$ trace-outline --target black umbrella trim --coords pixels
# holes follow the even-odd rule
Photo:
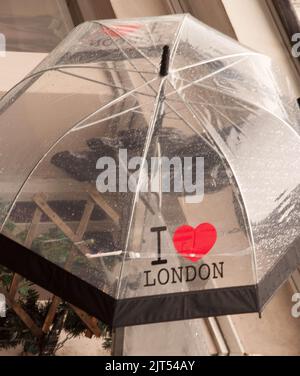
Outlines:
[[[119,327],[173,321],[185,320],[208,317],[238,314],[261,312],[268,300],[300,263],[300,238],[296,241],[265,278],[257,285],[241,286],[208,290],[184,292],[132,298],[117,300],[81,279],[10,239],[0,233],[0,263],[47,290],[99,319],[112,327]]]

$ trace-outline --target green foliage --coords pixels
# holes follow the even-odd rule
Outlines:
[[[59,343],[60,332],[63,330],[67,333],[67,339],[77,337],[84,334],[87,328],[84,324],[67,303],[61,302],[58,307],[51,327],[49,332],[42,340],[35,337],[27,327],[12,309],[7,309],[6,318],[0,318],[0,349],[5,349],[14,348],[19,345],[23,346],[24,351],[36,355],[54,355],[56,350],[65,344],[66,339]],[[71,243],[58,228],[52,228],[46,233],[41,235],[35,239],[32,246],[33,250],[54,263],[63,266],[72,247]],[[52,302],[41,302],[39,293],[31,282],[23,279],[18,288],[18,302],[38,326],[42,327],[51,303]],[[82,273],[87,273],[97,280],[102,279],[98,277],[100,273],[90,261],[80,255],[74,257],[72,269],[76,271],[79,276]],[[2,289],[8,290],[13,278],[13,272],[6,268],[0,265],[0,285]],[[103,348],[110,349],[112,340],[109,328],[105,324],[100,323],[101,332],[103,333]],[[15,239],[23,243],[26,238],[28,229],[14,235]],[[12,222],[7,222],[5,228],[11,232],[16,231],[16,227]]]
[[[7,221],[5,225],[5,229],[10,232],[13,232],[16,226],[15,225],[13,222]]]
[[[33,336],[31,332],[19,317],[15,313],[12,309],[8,309],[5,318],[0,318],[0,349],[5,349],[14,348],[19,345],[23,346],[24,351],[36,355],[54,355],[57,348],[61,347],[59,343],[59,335],[63,329],[69,338],[77,337],[84,334],[87,328],[84,324],[67,303],[63,302],[59,304],[50,332],[49,332],[42,342],[37,338]],[[42,303],[39,300],[39,294],[30,281],[25,281],[19,285],[18,294],[18,302],[38,326],[42,327],[44,321],[50,306],[51,302],[49,301]],[[100,323],[100,328],[103,335],[103,348],[107,349],[111,349],[111,333],[108,327],[104,324]],[[9,272],[6,268],[0,266],[0,272],[1,280],[0,284],[2,287],[7,286],[6,278],[11,281],[13,273]]]
[[[34,337],[31,332],[26,326],[23,322],[15,313],[12,309],[8,309],[6,313],[6,317],[0,319],[0,348],[5,349],[14,348],[18,345],[22,345],[25,351],[36,355],[39,351],[38,339]],[[20,299],[19,303],[20,303],[22,307],[39,326],[42,322],[41,311],[45,312],[45,307],[41,310],[38,304],[38,300],[39,294],[33,289],[28,289],[27,295],[25,299]]]
[[[103,341],[102,345],[103,349],[107,350],[111,350],[112,346],[112,332],[110,328],[105,324],[104,323],[100,323],[100,328],[102,335]]]
[[[1,265],[0,266],[0,285],[4,287],[4,288],[8,288],[10,285],[13,277],[13,273],[8,269],[5,267]]]
[[[67,333],[73,335],[71,336],[77,337],[85,333],[86,327],[84,324],[78,317],[73,310],[69,309],[68,308],[64,324],[64,329]]]
[[[33,242],[32,249],[50,261],[58,265],[63,266],[65,263],[69,252],[71,247],[71,243],[58,228],[50,228],[48,232],[37,237]]]

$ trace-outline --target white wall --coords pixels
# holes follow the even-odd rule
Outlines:
[[[115,0],[111,0],[111,4],[117,18],[145,17],[146,16],[157,16],[167,14],[170,12],[165,2],[158,0]]]
[[[9,90],[21,80],[41,62],[47,55],[43,53],[28,53],[10,52],[6,52],[6,57],[0,57],[0,97]]]
[[[291,90],[295,97],[300,97],[300,79],[290,57],[276,25],[264,0],[223,0],[226,11],[239,41],[243,44],[255,50],[269,55],[279,65],[282,72],[289,80]]]

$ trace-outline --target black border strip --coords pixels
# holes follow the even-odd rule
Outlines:
[[[114,327],[119,327],[173,321],[177,321],[208,317],[259,312],[257,293],[257,286],[252,285],[248,286],[243,286],[199,291],[157,295],[153,296],[124,299],[117,301],[113,324]]]
[[[98,318],[102,321],[111,326],[115,308],[115,299],[86,282],[30,250],[1,234],[0,235],[0,263],[8,268],[24,277],[79,308]]]
[[[116,310],[113,325],[117,327],[168,321],[176,321],[190,319],[237,314],[261,312],[277,290],[286,282],[289,277],[300,265],[300,237],[298,237],[290,246],[287,252],[283,255],[266,275],[258,285],[242,286],[226,288],[222,288],[215,290],[207,290],[195,292],[168,294],[143,298],[134,298],[117,301]]]
[[[80,308],[104,322],[113,327],[118,327],[170,321],[174,321],[231,314],[258,312],[256,286],[248,286],[225,288],[183,293],[165,294],[153,296],[124,299],[118,301],[86,282],[30,250],[1,234],[0,235],[0,263],[19,274],[72,304]]]
[[[1,234],[0,235],[0,263],[19,274],[65,300],[78,307],[102,321],[113,327],[118,327],[156,323],[160,322],[185,320],[208,317],[260,312],[274,293],[287,279],[300,263],[300,238],[294,241],[288,252],[284,254],[275,266],[258,285],[243,286],[168,294],[163,294],[154,296],[140,297],[117,300],[32,251]]]

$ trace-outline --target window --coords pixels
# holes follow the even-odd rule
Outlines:
[[[279,29],[281,33],[283,39],[288,49],[290,54],[292,54],[292,48],[294,43],[292,38],[295,33],[300,33],[300,0],[269,0],[268,3],[270,10]],[[293,62],[300,75],[300,57],[293,56]]]
[[[300,21],[300,1],[298,0],[292,0],[292,5],[297,16]]]
[[[16,84],[45,58],[47,53],[54,49],[61,40],[78,24],[86,20],[110,18],[116,18],[110,1],[111,0],[27,0],[6,0],[0,2],[0,97]]]
[[[63,39],[74,26],[72,19],[65,0],[25,0],[11,0],[7,1],[1,1],[0,6],[0,32],[6,37],[6,47],[8,51],[31,52],[49,52]]]

